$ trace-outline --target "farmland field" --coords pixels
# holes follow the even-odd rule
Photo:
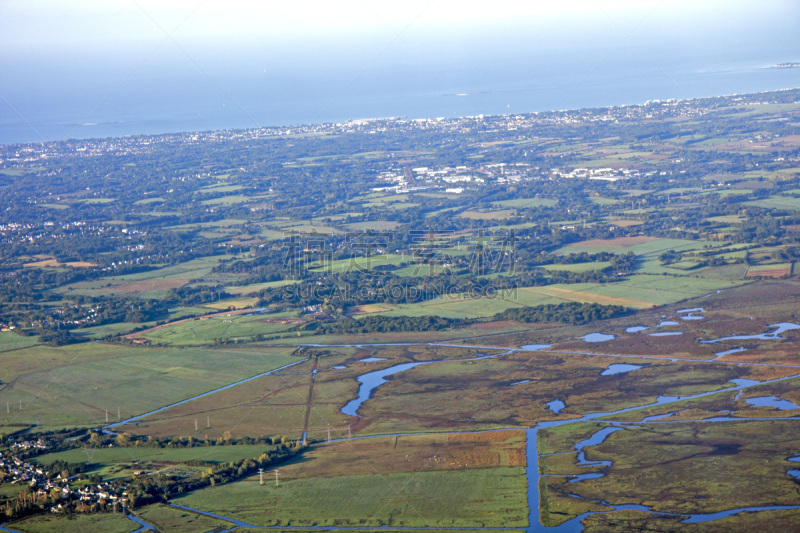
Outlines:
[[[250,479],[219,489],[206,489],[176,500],[178,504],[207,510],[259,525],[308,525],[427,527],[524,527],[527,523],[527,506],[523,468],[500,467],[488,469],[467,469],[386,474],[374,473],[357,473],[329,477],[282,479],[278,488],[271,485],[259,486],[257,479]],[[350,518],[357,516],[367,517],[360,519]]]
[[[118,413],[127,417],[144,412],[283,365],[292,361],[290,348],[272,348],[255,351],[230,349],[210,350],[192,349],[176,350],[118,347],[110,352],[106,346],[98,343],[86,343],[56,349],[38,346],[7,352],[1,364],[4,382],[0,395],[0,401],[16,408],[0,414],[0,427],[8,428],[20,424],[37,424],[43,427],[56,428],[75,426],[95,426],[107,421],[116,421]],[[145,384],[150,392],[145,396],[140,393]]]

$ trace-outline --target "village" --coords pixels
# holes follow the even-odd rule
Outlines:
[[[20,456],[32,452],[39,453],[48,449],[48,445],[44,440],[30,441],[26,440],[17,442],[10,438],[11,443],[8,450],[0,457],[0,477],[4,482],[19,486],[19,493],[14,503],[7,501],[5,512],[8,517],[26,508],[48,510],[53,513],[86,512],[108,509],[125,511],[128,494],[124,487],[116,483],[101,481],[95,483],[78,479],[85,476],[77,475],[70,476],[66,471],[52,472],[39,465],[25,460]]]

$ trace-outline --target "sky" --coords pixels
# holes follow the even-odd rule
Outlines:
[[[362,82],[367,85],[390,79],[393,72],[433,73],[452,85],[454,91],[478,70],[499,81],[513,69],[523,70],[546,59],[584,61],[588,73],[595,58],[617,58],[646,67],[654,55],[705,56],[709,65],[725,63],[735,38],[737,59],[762,61],[765,56],[800,62],[800,3],[795,0],[573,0],[546,1],[494,0],[261,0],[0,0],[0,122],[10,115],[21,117],[35,112],[81,107],[75,95],[85,94],[84,117],[68,120],[89,121],[94,107],[126,92],[137,93],[141,105],[160,91],[192,91],[201,84],[230,100],[246,100],[247,95],[235,93],[242,87],[268,80],[291,80],[298,91],[311,91],[317,80],[334,80],[333,72],[345,81],[329,89],[332,97]]]
[[[280,64],[281,56],[293,61],[298,52],[334,60],[362,60],[385,54],[400,60],[406,54],[418,60],[417,53],[424,49],[457,53],[458,48],[475,51],[477,42],[485,47],[486,54],[505,41],[525,36],[527,45],[545,50],[590,47],[621,47],[645,38],[654,46],[679,40],[712,47],[719,32],[740,32],[743,39],[752,25],[769,24],[789,38],[800,22],[800,3],[792,0],[563,0],[558,2],[506,0],[329,0],[261,1],[225,0],[1,0],[0,5],[0,42],[5,60],[32,58],[59,60],[68,59],[100,60],[116,54],[120,60],[144,60],[172,47],[197,61],[213,61],[232,51],[260,56],[271,64]]]

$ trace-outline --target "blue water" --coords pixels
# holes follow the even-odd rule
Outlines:
[[[357,413],[362,404],[369,399],[374,389],[383,384],[389,382],[385,378],[391,375],[399,373],[423,364],[430,364],[427,362],[413,362],[396,365],[382,370],[361,375],[357,379],[361,385],[358,392],[358,397],[347,403],[341,410],[342,413],[349,416],[359,416]]]
[[[758,397],[745,399],[746,403],[756,406],[763,407],[774,407],[780,410],[792,410],[800,408],[792,402],[773,396],[768,397]]]
[[[565,403],[558,399],[556,399],[552,401],[547,403],[547,405],[555,414],[559,414],[561,410],[565,409]]]
[[[604,342],[609,340],[613,340],[616,336],[612,334],[606,334],[597,332],[591,333],[586,335],[581,338],[587,342]]]
[[[589,438],[575,444],[574,448],[580,452],[586,447],[602,444],[610,434],[623,429],[620,427],[607,427],[598,431]]]
[[[141,526],[141,527],[131,533],[143,533],[147,531],[153,531],[156,529],[152,525],[133,515],[127,515],[128,519],[132,521]]]
[[[661,322],[655,326],[635,326],[626,328],[626,332],[631,333],[635,333],[645,331],[649,329],[659,328],[657,327],[672,326],[679,325],[679,323],[674,321],[666,320]]]
[[[525,345],[521,347],[522,350],[531,351],[536,351],[548,348],[550,348],[553,346],[550,344],[532,344],[528,345]]]
[[[373,391],[378,387],[388,382],[387,377],[410,369],[425,364],[455,362],[474,361],[498,357],[512,352],[514,350],[495,354],[483,355],[465,359],[440,360],[404,363],[396,365],[380,370],[366,373],[358,376],[357,380],[360,384],[358,393],[358,397],[348,402],[341,410],[342,413],[351,416],[359,416],[358,411],[363,403],[370,399]],[[380,358],[373,358],[371,359],[384,360]]]
[[[739,387],[748,387],[759,384],[759,381],[755,380],[748,379],[742,378],[728,380],[733,383]]]
[[[729,510],[712,514],[698,515],[693,515],[689,518],[681,522],[683,523],[701,523],[714,521],[743,512],[751,512],[773,510],[792,510],[800,508],[800,506],[769,506],[767,507],[752,507]]]
[[[701,307],[697,307],[699,308],[683,309],[676,311],[676,313],[684,315],[680,317],[683,320],[701,320],[705,318],[705,317],[695,313],[700,313],[706,311]]]
[[[795,478],[796,479],[800,480],[800,469],[791,469],[787,471],[787,474]],[[800,462],[800,455],[792,457],[791,457],[787,459],[788,461],[795,462]]]
[[[776,328],[772,331],[759,334],[747,335],[737,335],[719,338],[712,340],[702,340],[701,343],[710,344],[731,340],[775,340],[783,338],[779,336],[786,331],[800,329],[800,325],[794,323],[782,322],[783,323],[772,324],[767,327],[772,328]]]
[[[727,355],[731,355],[733,354],[742,352],[747,350],[747,348],[743,347],[738,347],[736,348],[720,352],[716,352],[715,354],[717,357],[721,357]]]
[[[611,364],[608,368],[601,373],[602,376],[612,375],[629,372],[643,368],[643,365],[623,364]]]
[[[312,35],[271,43],[266,29],[262,40],[204,41],[192,47],[183,41],[180,49],[169,41],[156,48],[133,46],[123,49],[98,45],[82,50],[69,39],[53,49],[25,46],[0,56],[0,143],[336,122],[365,117],[400,116],[422,118],[492,115],[642,103],[655,99],[680,99],[800,87],[800,69],[772,69],[778,63],[800,60],[797,42],[797,9],[786,2],[767,5],[755,2],[726,6],[726,14],[667,16],[670,6],[663,3],[622,23],[598,14],[598,19],[575,25],[575,13],[567,20],[535,28],[521,22],[513,31],[480,22],[462,32],[445,24],[423,32],[423,17],[398,33],[387,31],[377,41],[349,42],[345,29],[334,41]]]
[[[579,474],[568,480],[569,483],[573,483],[580,482],[585,480],[594,479],[598,479],[604,477],[605,474],[601,473],[590,473],[586,474]]]

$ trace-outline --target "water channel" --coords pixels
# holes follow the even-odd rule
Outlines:
[[[131,514],[126,517],[130,520],[141,526],[140,528],[131,533],[143,533],[146,531],[155,531],[155,529],[152,525],[137,517]]]
[[[673,413],[649,417],[641,422],[614,422],[610,417],[636,410],[695,399],[730,391],[742,392],[747,387],[798,378],[798,374],[761,382],[743,379],[731,380],[735,386],[681,397],[659,396],[656,402],[608,412],[590,413],[578,418],[543,422],[525,431],[527,464],[526,473],[528,484],[529,526],[526,531],[564,533],[579,532],[583,530],[582,520],[593,514],[612,512],[622,510],[636,510],[660,515],[687,517],[683,523],[698,523],[715,520],[742,512],[783,509],[798,509],[800,506],[753,507],[733,509],[719,513],[689,515],[658,512],[639,505],[611,505],[604,503],[611,510],[585,513],[555,527],[541,526],[539,508],[539,456],[537,446],[537,433],[541,429],[601,419],[612,425],[597,432],[589,439],[576,443],[575,448],[578,452],[578,466],[610,466],[610,461],[587,461],[584,454],[584,448],[599,444],[611,433],[624,429],[619,425],[635,426],[644,423],[674,423],[668,419]],[[478,349],[506,349],[502,353],[459,359],[413,362],[398,364],[382,370],[364,373],[357,378],[360,384],[358,397],[348,402],[342,410],[345,415],[358,416],[358,410],[369,399],[376,388],[387,382],[385,378],[425,364],[472,361],[498,357],[520,350],[527,350],[551,347],[547,345],[530,345],[517,349],[494,347],[451,345],[432,343],[409,344],[405,346],[449,346]],[[163,407],[107,426],[106,429],[137,422],[146,417],[165,410],[264,376],[270,375],[308,360],[304,359]],[[757,336],[733,336],[706,342],[713,343],[725,340],[748,338],[776,339],[780,333],[800,326],[789,322],[769,326],[777,330]],[[171,505],[178,508],[231,522],[236,528],[267,529],[271,528],[249,524],[235,519],[186,507],[176,504]],[[705,423],[724,422],[741,422],[757,420],[776,420],[772,418],[738,418],[730,415],[696,421]],[[611,364],[604,374],[616,366],[622,369],[610,373],[627,372],[639,369],[643,365]],[[409,435],[441,434],[437,433],[399,433],[391,434],[353,437],[361,439]],[[408,529],[412,530],[435,529],[471,530],[480,528],[446,528],[439,527],[417,528],[392,527],[392,529]],[[557,399],[547,404],[556,414],[565,405]],[[604,475],[599,473],[573,477],[575,482]],[[345,530],[376,529],[372,527],[335,528],[325,527],[320,529],[336,529]],[[276,526],[281,529],[317,529],[311,528]],[[800,477],[800,470],[791,470],[790,475],[794,472]],[[800,456],[788,460],[800,462]],[[484,433],[489,431],[476,431],[464,433]],[[800,420],[794,417],[781,420]],[[363,345],[346,345],[350,347],[360,347]],[[371,346],[396,346],[392,344]],[[769,366],[790,366],[786,365],[764,365]]]
[[[358,376],[357,380],[360,384],[357,398],[350,401],[341,409],[342,413],[349,416],[359,416],[358,411],[362,404],[370,398],[374,390],[381,385],[388,382],[387,377],[421,365],[439,363],[473,361],[498,357],[504,355],[514,352],[516,350],[507,350],[506,352],[489,355],[483,355],[471,358],[461,359],[414,362],[404,363],[392,366],[388,368],[363,374]],[[520,384],[523,382],[518,382],[515,384]]]

